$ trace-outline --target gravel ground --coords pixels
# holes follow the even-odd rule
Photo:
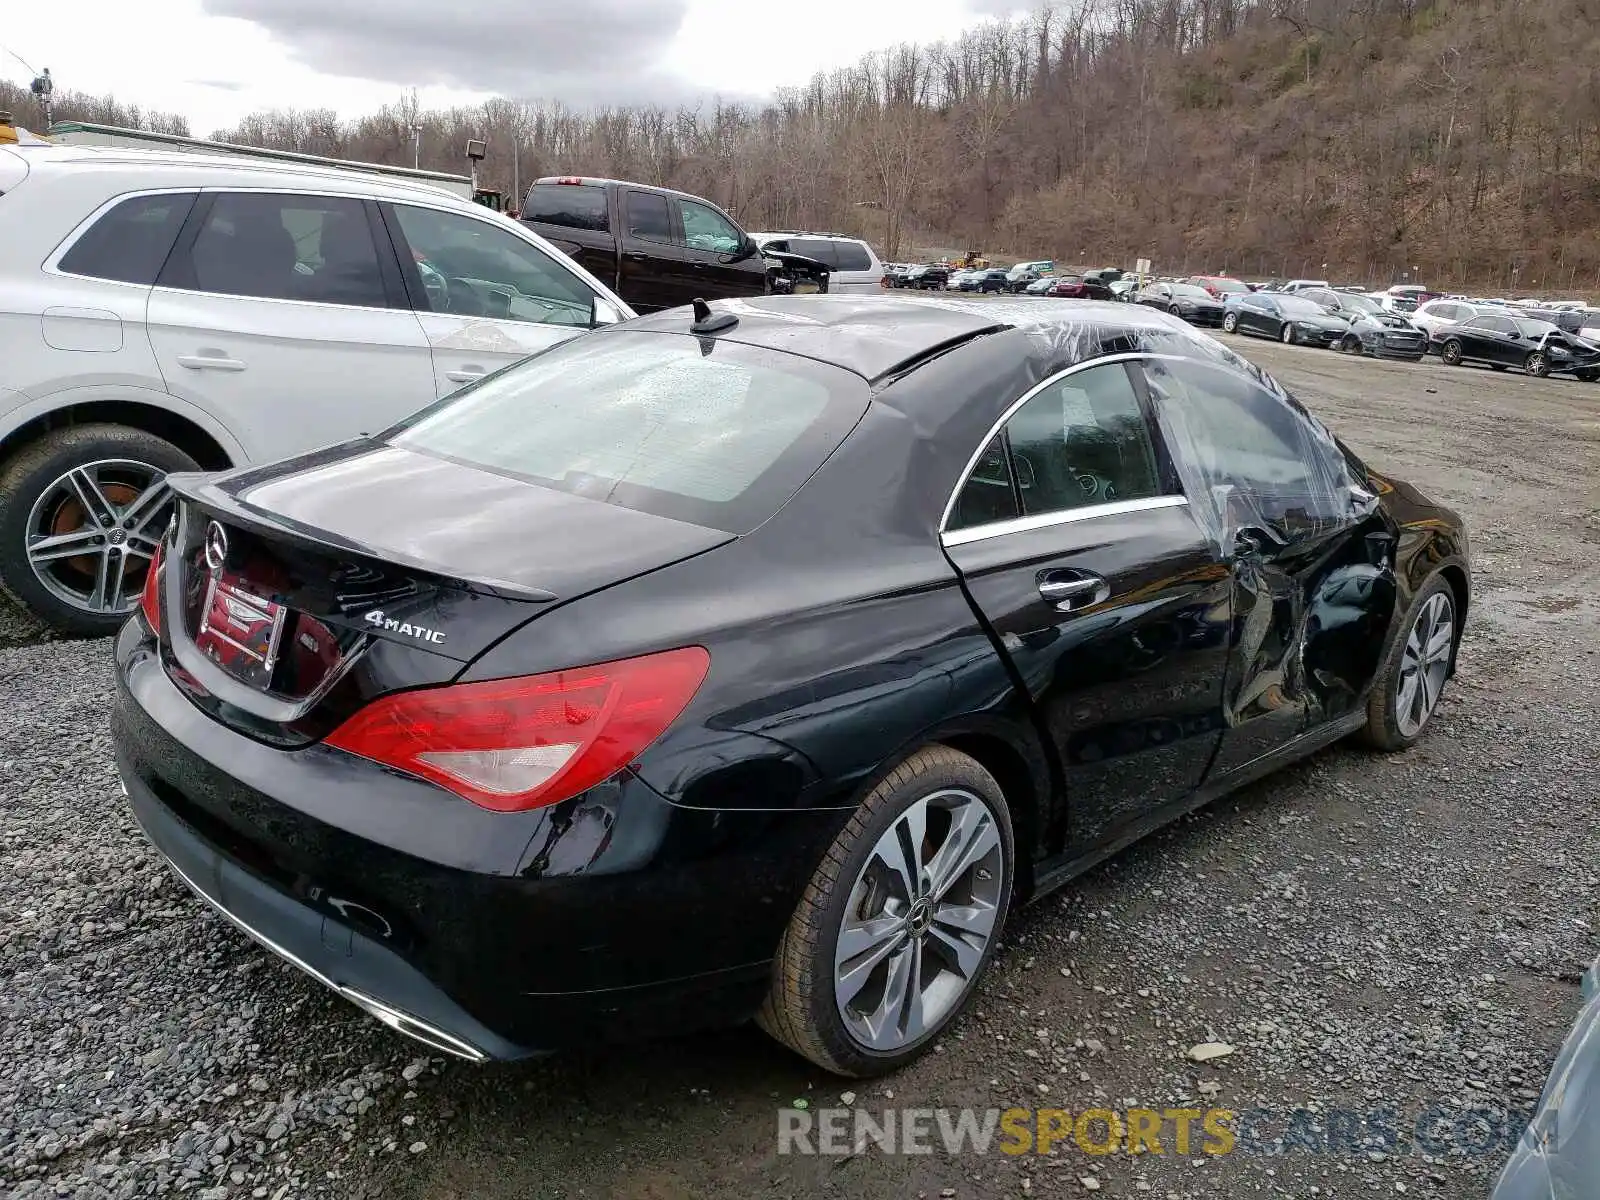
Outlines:
[[[1392,758],[1336,747],[1147,840],[1016,919],[979,1002],[941,1049],[898,1077],[855,1088],[856,1107],[1221,1107],[1283,1114],[1307,1109],[1313,1134],[1335,1110],[1393,1109],[1403,1130],[1421,1110],[1525,1109],[1576,1010],[1576,975],[1595,955],[1600,827],[1594,819],[1600,640],[1600,387],[1459,369],[1353,361],[1325,352],[1240,342],[1370,458],[1463,511],[1471,524],[1479,587],[1459,673],[1424,744]],[[843,1088],[748,1030],[509,1067],[475,1068],[426,1056],[257,949],[194,901],[145,847],[121,804],[104,725],[109,686],[105,643],[46,640],[14,611],[0,613],[0,977],[0,1194],[20,1196],[376,1197],[645,1197],[1145,1195],[1176,1197],[1411,1195],[1480,1197],[1503,1154],[1472,1153],[1470,1124],[1456,1122],[1457,1141],[1317,1153],[1089,1157],[1072,1147],[1052,1155],[778,1157],[775,1111],[799,1098],[836,1106]],[[1236,1052],[1202,1067],[1184,1057],[1190,1046],[1215,1039]]]

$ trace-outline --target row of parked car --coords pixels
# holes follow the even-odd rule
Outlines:
[[[1443,294],[1420,285],[1402,284],[1376,291],[1314,279],[1275,280],[1251,283],[1225,275],[1139,280],[1116,268],[1057,274],[1050,262],[1027,262],[1015,266],[950,272],[946,286],[956,290],[1126,301],[1163,310],[1198,326],[1369,356],[1417,361],[1431,352],[1450,365],[1483,365],[1499,370],[1518,369],[1538,377],[1564,373],[1585,381],[1600,380],[1600,310],[1581,303],[1473,298]]]

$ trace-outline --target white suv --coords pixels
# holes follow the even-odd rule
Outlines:
[[[193,154],[42,146],[0,149],[0,573],[4,589],[51,625],[79,633],[109,633],[136,603],[154,543],[168,517],[163,478],[168,472],[259,463],[381,430],[472,380],[595,326],[633,316],[626,304],[551,245],[511,219],[431,186],[322,168]]]
[[[830,269],[828,290],[830,294],[862,294],[879,292],[886,267],[868,244],[861,239],[835,234],[779,231],[752,233],[752,238],[765,250],[796,254],[823,262]]]

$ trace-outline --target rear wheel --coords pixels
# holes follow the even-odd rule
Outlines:
[[[1528,375],[1541,378],[1549,377],[1550,371],[1549,361],[1542,351],[1535,351],[1529,355],[1525,361],[1525,370]]]
[[[1456,366],[1461,365],[1463,356],[1461,344],[1456,339],[1450,339],[1445,341],[1441,349],[1441,361],[1447,365]]]
[[[1006,801],[994,778],[975,760],[946,746],[928,746],[914,754],[877,784],[829,849],[800,902],[779,945],[770,992],[756,1020],[765,1031],[811,1061],[842,1076],[872,1076],[893,1070],[921,1055],[969,1002],[976,982],[994,954],[1009,905],[1013,876],[1013,837]]]
[[[0,582],[6,592],[50,626],[76,635],[112,634],[136,605],[152,555],[171,513],[171,497],[164,481],[169,472],[199,469],[196,463],[171,443],[135,428],[97,423],[56,430],[23,449],[0,469]]]

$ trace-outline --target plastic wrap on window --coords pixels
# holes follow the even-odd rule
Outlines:
[[[1367,519],[1379,502],[1347,458],[1330,432],[1270,377],[1218,345],[1215,365],[1196,360],[1191,345],[1188,362],[1153,359],[1145,365],[1158,420],[1196,520],[1226,556],[1233,554],[1241,537],[1258,540],[1265,548],[1322,541]],[[1272,479],[1272,468],[1279,463],[1294,463],[1292,477]],[[1268,468],[1252,475],[1255,461]],[[1239,419],[1226,421],[1230,406]]]

